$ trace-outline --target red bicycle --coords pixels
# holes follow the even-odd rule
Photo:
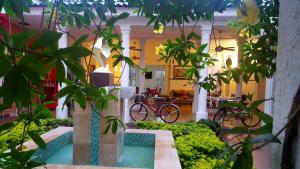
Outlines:
[[[179,117],[180,111],[178,107],[174,104],[175,99],[162,97],[149,97],[144,94],[140,95],[136,95],[135,98],[135,103],[131,106],[130,110],[130,114],[131,118],[135,121],[142,121],[146,120],[149,115],[153,115],[154,118],[160,117],[164,122],[169,123],[173,123],[177,121]],[[149,114],[151,110],[153,114]]]

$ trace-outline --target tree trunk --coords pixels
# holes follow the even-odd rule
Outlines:
[[[295,105],[299,104],[299,90],[300,78],[299,74],[300,70],[300,55],[299,51],[300,47],[300,34],[299,36],[300,28],[300,0],[280,0],[279,18],[278,37],[278,46],[277,44],[278,53],[276,60],[276,71],[274,79],[274,102],[273,129],[273,133],[277,133],[287,122],[290,117],[290,113],[295,109]],[[300,134],[298,129],[300,120],[298,115],[297,115],[286,131],[287,137],[284,132],[280,134],[279,139],[285,143],[283,144],[272,144],[272,169],[281,169],[300,168],[300,160],[295,160],[300,158],[300,144],[298,147]]]
[[[299,147],[300,149],[299,140],[299,133],[300,115],[300,111],[299,109],[295,112],[298,107],[300,104],[300,85],[298,89],[298,90],[293,102],[292,107],[289,114],[289,120],[291,120],[291,124],[287,126],[285,133],[285,137],[283,146],[282,159],[281,165],[282,169],[295,169],[297,168],[296,164],[297,160],[297,154]],[[296,116],[294,116],[294,113],[296,113]]]

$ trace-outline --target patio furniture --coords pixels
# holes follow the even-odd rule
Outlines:
[[[146,91],[146,95],[149,96],[158,96],[160,94],[160,90],[162,89],[154,88],[147,88]]]
[[[176,100],[176,102],[175,103],[180,105],[181,104],[191,104],[193,103],[194,91],[192,90],[171,90],[171,97],[175,98]]]

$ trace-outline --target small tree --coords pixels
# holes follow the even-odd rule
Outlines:
[[[41,25],[39,30],[30,30],[26,28],[24,18],[25,13],[30,13],[31,0],[2,0],[0,3],[0,10],[4,9],[9,16],[15,16],[22,21],[22,30],[15,34],[11,34],[0,27],[0,77],[4,78],[4,83],[0,88],[0,95],[3,99],[3,104],[0,105],[0,112],[10,107],[15,103],[19,115],[17,119],[17,123],[8,123],[0,127],[0,136],[10,131],[20,122],[24,123],[23,136],[16,142],[10,144],[10,151],[1,152],[0,157],[0,161],[1,167],[8,168],[32,168],[43,164],[33,160],[32,156],[35,150],[23,151],[23,144],[27,135],[31,137],[40,148],[45,148],[46,145],[42,138],[36,133],[28,131],[31,123],[41,126],[40,119],[50,113],[46,106],[49,102],[41,103],[45,95],[42,86],[42,81],[53,68],[56,68],[56,75],[58,83],[66,83],[68,86],[59,91],[56,97],[66,97],[64,105],[73,99],[79,104],[81,108],[85,109],[87,100],[96,109],[101,110],[107,107],[108,101],[118,99],[109,92],[102,88],[98,89],[87,81],[84,69],[80,62],[81,58],[85,60],[85,64],[89,69],[91,61],[83,58],[95,55],[80,44],[86,40],[89,35],[84,35],[76,39],[70,32],[63,32],[62,26],[70,27],[75,26],[79,28],[83,27],[87,29],[92,25],[96,26],[95,37],[93,47],[98,37],[103,37],[103,43],[107,43],[116,54],[112,57],[116,58],[115,65],[122,61],[126,62],[125,66],[134,66],[133,62],[122,54],[121,40],[119,36],[115,31],[115,23],[120,20],[127,18],[129,14],[125,12],[118,15],[114,0],[107,0],[103,1],[93,0],[83,0],[79,4],[65,3],[61,0],[49,1],[46,0],[41,2],[43,10],[42,15]],[[60,29],[63,33],[67,33],[69,37],[73,38],[74,42],[71,46],[58,49],[57,45],[62,33],[56,32],[56,28]],[[124,125],[119,118],[110,116],[106,118],[108,123],[108,129],[115,133],[119,125]],[[68,69],[81,83],[79,84],[66,78],[64,64]]]
[[[62,89],[57,96],[62,97],[66,96],[66,103],[73,98],[84,110],[87,100],[99,110],[105,108],[109,99],[117,99],[110,93],[105,90],[96,88],[86,80],[84,69],[80,63],[80,59],[95,55],[80,44],[88,38],[86,34],[77,39],[69,32],[64,32],[75,41],[71,46],[61,49],[57,49],[57,43],[62,34],[55,31],[56,27],[66,26],[90,29],[91,24],[96,27],[94,45],[98,37],[103,37],[103,43],[107,43],[116,54],[113,56],[115,65],[122,61],[126,62],[125,66],[135,66],[132,60],[122,54],[121,40],[115,29],[115,23],[119,20],[126,19],[129,14],[125,12],[118,15],[114,0],[82,0],[79,4],[65,3],[61,0],[42,1],[43,9],[41,25],[39,30],[29,30],[25,28],[24,13],[30,13],[31,0],[1,0],[0,5],[0,10],[5,9],[8,15],[18,17],[22,22],[22,31],[13,35],[2,29],[0,39],[0,77],[4,77],[4,84],[0,88],[0,96],[5,101],[0,106],[0,111],[4,110],[16,103],[18,110],[27,110],[17,118],[17,123],[24,122],[23,136],[18,142],[12,143],[10,147],[11,151],[1,152],[0,157],[0,164],[5,168],[32,168],[43,164],[34,161],[30,158],[35,151],[23,151],[22,147],[27,134],[43,149],[46,145],[38,134],[27,132],[30,124],[40,125],[39,118],[48,112],[45,106],[49,103],[42,103],[33,99],[37,97],[41,100],[45,97],[41,82],[54,67],[58,70],[56,74],[59,83],[66,83],[67,87]],[[149,19],[148,25],[154,24],[154,29],[160,30],[168,23],[180,27],[181,35],[173,41],[169,39],[158,52],[162,59],[169,63],[175,62],[182,66],[193,65],[186,73],[187,77],[192,83],[208,90],[212,90],[216,81],[228,83],[232,79],[238,82],[241,74],[246,83],[252,75],[259,82],[259,76],[271,78],[275,70],[275,63],[277,40],[278,12],[279,1],[245,0],[245,4],[239,0],[129,0],[129,4],[138,8],[138,14]],[[257,42],[249,40],[243,46],[243,58],[240,63],[240,67],[226,70],[220,74],[214,74],[203,79],[198,72],[207,65],[213,65],[215,60],[208,54],[203,52],[207,44],[195,45],[194,41],[198,41],[201,37],[193,31],[199,20],[211,20],[215,11],[221,12],[232,6],[239,7],[239,21],[231,23],[239,33],[244,32],[248,36],[259,36]],[[226,158],[225,162],[218,168],[226,168],[234,161],[233,168],[252,169],[252,151],[258,147],[252,147],[259,143],[267,143],[273,141],[277,141],[276,136],[272,135],[272,118],[265,113],[255,113],[267,124],[257,129],[245,128],[241,127],[232,129],[230,133],[240,133],[248,135],[245,140],[229,148],[222,158]],[[64,63],[81,83],[77,84],[73,81],[66,79],[65,74]],[[116,129],[118,125],[122,124],[119,119],[112,117],[106,117],[112,129]],[[17,124],[9,123],[0,127],[0,135],[10,131]],[[252,103],[250,107],[242,107],[249,113],[264,101],[259,100]],[[191,22],[195,23],[193,30],[186,35],[185,24]],[[84,58],[87,69],[91,62]],[[260,15],[256,15],[255,11],[260,11]],[[241,106],[233,104],[226,106]],[[194,81],[192,77],[197,77]],[[17,144],[21,147],[16,148]]]

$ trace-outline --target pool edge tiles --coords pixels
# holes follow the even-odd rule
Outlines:
[[[140,145],[153,146],[154,148],[155,142],[155,134],[151,133],[139,133],[129,132],[125,132],[124,137],[124,145]]]
[[[68,132],[73,132],[73,127],[58,127],[48,132],[41,135],[41,138],[46,142],[44,143],[48,143],[62,135]],[[30,141],[26,141],[23,145],[29,150],[36,149],[38,148],[38,145],[32,140],[28,140]]]
[[[42,150],[44,149],[37,148],[36,151],[34,155],[35,156],[35,160],[38,161],[42,162],[44,161],[48,163],[53,163],[58,160],[55,159],[57,158],[61,158],[60,160],[64,162],[61,164],[72,164],[73,162],[73,156],[72,158],[73,152],[73,146],[70,144],[72,144],[73,136],[73,131],[69,131],[65,133],[50,141],[46,143],[47,145],[46,149]],[[69,154],[66,156],[60,155],[59,157],[53,158],[54,156],[52,155],[63,154]]]
[[[124,150],[122,153],[122,155],[118,164],[119,167],[130,167],[135,168],[139,167],[142,168],[153,169],[154,167],[154,162],[155,142],[155,134],[145,133],[128,133],[128,132],[124,134]]]

